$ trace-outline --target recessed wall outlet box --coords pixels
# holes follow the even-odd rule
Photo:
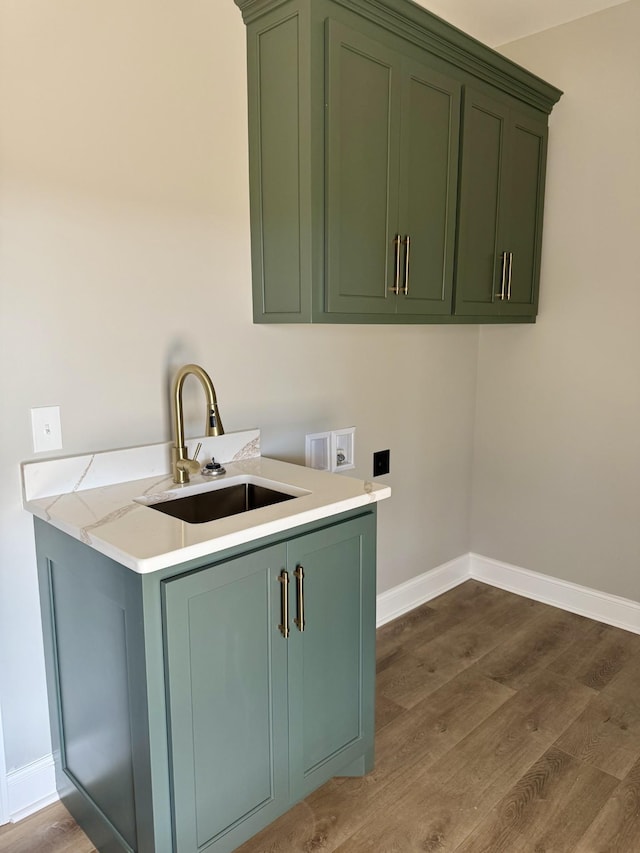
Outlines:
[[[336,430],[331,432],[331,456],[332,466],[331,470],[335,472],[355,468],[355,427],[345,428],[346,429]]]
[[[331,436],[328,431],[323,433],[309,434],[305,436],[305,463],[307,467],[327,471],[331,470],[330,458]]]
[[[390,449],[374,452],[373,457],[373,475],[374,477],[388,474],[390,470]]]
[[[44,452],[58,450],[62,448],[62,437],[61,430],[60,407],[58,406],[31,408],[31,414],[32,428],[34,452]]]

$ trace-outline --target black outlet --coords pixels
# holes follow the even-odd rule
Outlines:
[[[373,477],[388,474],[390,470],[390,449],[374,452],[373,457]]]

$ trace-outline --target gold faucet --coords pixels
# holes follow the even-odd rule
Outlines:
[[[189,482],[190,473],[197,473],[200,467],[199,463],[194,460],[200,450],[198,446],[193,460],[189,459],[184,437],[184,419],[183,414],[182,391],[185,379],[191,373],[200,380],[207,398],[207,418],[205,435],[210,436],[223,435],[224,431],[219,413],[215,389],[209,376],[203,368],[195,364],[188,364],[179,369],[174,381],[172,395],[172,404],[174,443],[172,450],[172,462],[173,478],[175,483],[182,484]]]

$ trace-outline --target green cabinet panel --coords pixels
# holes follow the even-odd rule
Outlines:
[[[399,232],[404,238],[398,314],[448,315],[451,311],[455,238],[460,100],[460,83],[417,62],[406,60],[402,112],[401,203]]]
[[[373,767],[375,643],[375,509],[373,505],[204,558],[141,576],[36,518],[36,543],[56,782],[62,800],[102,853],[229,853],[333,775],[361,775]]]
[[[236,0],[247,24],[252,261],[255,322],[387,323],[472,322],[533,322],[537,308],[547,117],[562,92],[449,26],[409,0]],[[461,91],[467,92],[461,125]],[[502,295],[502,269],[505,273],[505,299]]]
[[[327,21],[326,245],[326,312],[359,314],[450,314],[454,247],[460,84],[331,19]]]
[[[509,304],[503,306],[505,314],[521,313],[537,314],[541,251],[546,163],[547,129],[546,125],[528,119],[512,110],[510,132],[510,164],[508,208],[509,213],[508,248],[511,256]]]
[[[289,802],[286,699],[287,689],[286,646],[277,630],[279,615],[278,574],[285,559],[285,546],[276,546],[166,582],[163,587],[170,736],[176,848],[182,852],[206,849],[241,821],[250,821],[255,831],[276,817]]]
[[[479,95],[472,100],[467,90],[465,94],[460,194],[456,279],[456,312],[477,315],[495,312],[495,296],[500,270],[498,254],[501,218],[506,215],[501,206],[501,184],[503,177],[506,116],[503,106]]]
[[[290,760],[292,787],[305,795],[358,759],[364,758],[364,767],[369,770],[373,765],[375,649],[375,578],[370,569],[375,561],[372,551],[375,540],[372,518],[347,523],[292,541],[288,546],[288,564],[291,571],[302,575],[295,578],[295,622],[289,647],[290,673],[289,712],[291,745]],[[302,607],[304,614],[304,630],[300,630]]]
[[[162,786],[153,782],[149,725],[150,713],[164,715],[162,705],[150,712],[141,577],[41,520],[35,519],[36,548],[53,757],[55,761],[56,787],[63,802],[93,840],[100,853],[172,853],[168,797],[163,797]],[[161,744],[155,744],[154,752],[162,752]]]
[[[309,300],[300,285],[309,254],[308,229],[302,229],[306,208],[301,177],[304,167],[305,147],[301,145],[300,134],[303,107],[298,96],[304,86],[298,61],[301,35],[298,15],[294,15],[262,30],[257,36],[248,57],[251,76],[257,83],[250,90],[252,109],[260,128],[260,145],[250,144],[252,247],[252,266],[254,273],[254,314],[284,318],[299,317],[309,310]]]
[[[460,315],[507,317],[535,317],[537,310],[547,136],[546,124],[522,114],[511,106],[467,87],[465,91],[460,185],[455,310]]]
[[[390,299],[394,273],[393,246],[398,216],[400,72],[401,56],[356,32],[329,20],[327,24],[326,219],[326,308],[327,312],[364,313],[393,312],[396,300]]]
[[[96,804],[125,842],[135,849],[137,844],[132,735],[128,694],[127,625],[125,605],[115,589],[101,588],[86,579],[82,567],[51,560],[49,564],[52,617],[55,634],[60,715],[60,744],[64,772],[84,794]]]

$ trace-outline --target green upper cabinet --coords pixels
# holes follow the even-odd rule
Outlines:
[[[326,149],[326,311],[351,314],[450,314],[454,242],[460,84],[330,19],[326,25],[327,62]]]
[[[236,0],[247,25],[252,266],[255,322],[340,323],[530,322],[535,319],[540,261],[547,120],[561,92],[408,0]],[[504,268],[505,297],[501,289]]]
[[[467,87],[465,91],[458,221],[459,225],[457,252],[455,311],[458,315],[497,317],[535,317],[537,309],[543,209],[547,130],[546,123],[530,117],[502,102]]]

